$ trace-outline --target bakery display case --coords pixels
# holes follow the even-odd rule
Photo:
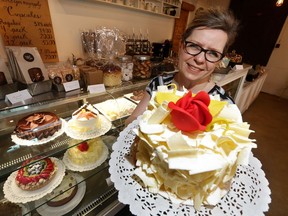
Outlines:
[[[82,89],[76,90],[69,92],[49,92],[35,96],[30,100],[12,105],[5,101],[0,101],[0,130],[1,142],[0,149],[1,153],[0,162],[0,179],[1,183],[0,202],[1,211],[6,209],[20,208],[20,215],[49,215],[53,214],[70,215],[95,215],[105,213],[112,216],[124,206],[118,202],[117,195],[117,191],[110,180],[108,169],[109,169],[108,161],[112,150],[112,146],[124,126],[124,120],[136,106],[137,102],[133,96],[132,91],[138,92],[144,89],[148,82],[147,79],[135,82],[125,82],[120,86],[107,88],[104,93],[91,94]],[[52,118],[49,113],[53,113],[57,115],[62,123],[62,127],[59,130],[40,139],[38,134],[30,139],[30,137],[20,138],[15,135],[15,129],[23,117],[26,121],[28,116],[35,113],[44,113],[49,115],[44,117],[45,121]],[[83,130],[79,132],[82,137],[74,137],[77,131],[71,134],[65,132],[73,118],[72,116],[78,110],[82,111],[85,104],[95,105],[101,121],[99,128],[92,136],[83,137]],[[23,170],[23,176],[35,176],[34,170],[39,166],[46,169],[41,169],[41,175],[48,170],[46,161],[43,166],[42,160],[50,157],[57,168],[55,176],[47,185],[39,189],[29,190],[24,191],[17,187],[19,171]],[[100,152],[97,161],[92,167],[72,166],[67,165],[67,153],[85,143],[91,148],[90,142],[96,139],[104,145]],[[65,198],[70,197],[70,194],[74,194],[70,201],[63,204],[61,196]],[[57,205],[51,206],[52,200],[60,200]],[[64,180],[68,172],[73,180]],[[33,116],[33,125],[35,118],[39,126],[39,116]],[[23,168],[23,163],[29,161],[28,165]],[[59,189],[62,184],[64,189]],[[72,193],[77,186],[77,191]],[[46,127],[43,131],[47,131]],[[61,192],[56,193],[57,190]],[[14,207],[10,208],[12,204]]]

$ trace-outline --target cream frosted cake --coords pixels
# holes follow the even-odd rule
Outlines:
[[[72,119],[69,123],[70,127],[74,130],[78,132],[87,132],[91,130],[95,130],[99,125],[100,123],[99,114],[97,110],[90,104],[86,103],[77,110],[76,111],[72,113]]]
[[[76,146],[72,147],[73,148],[68,149],[68,158],[73,164],[82,165],[92,164],[96,162],[99,158],[105,149],[105,145],[100,137],[86,141],[82,142]]]
[[[216,205],[229,190],[238,165],[247,165],[251,149],[257,147],[253,140],[249,138],[251,131],[248,123],[242,121],[242,117],[240,112],[236,105],[221,101],[218,96],[210,96],[205,92],[199,92],[196,96],[189,92],[170,92],[166,86],[161,86],[157,93],[153,93],[149,107],[139,119],[139,129],[134,129],[139,139],[136,145],[136,165],[135,174],[142,180],[144,185],[151,193],[158,193],[178,202],[188,203],[192,201],[196,210],[200,209],[201,205]]]

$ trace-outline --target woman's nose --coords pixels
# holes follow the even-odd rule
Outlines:
[[[194,56],[194,60],[199,63],[203,63],[205,60],[205,52],[200,52],[198,55]]]

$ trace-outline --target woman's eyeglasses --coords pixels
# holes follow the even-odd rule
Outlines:
[[[192,42],[186,41],[184,43],[184,49],[186,53],[192,55],[192,56],[196,56],[202,52],[206,53],[205,54],[205,59],[210,62],[213,63],[220,61],[224,56],[224,54],[214,50],[209,50],[205,49],[198,45]]]

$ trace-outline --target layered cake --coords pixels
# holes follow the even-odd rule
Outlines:
[[[55,163],[49,158],[39,159],[41,158],[33,158],[35,159],[30,159],[25,161],[22,165],[22,168],[18,170],[16,177],[16,182],[17,186],[21,188],[22,190],[31,191],[39,189],[45,186],[52,180],[56,173],[57,169],[57,167]]]
[[[37,139],[40,140],[51,136],[61,129],[62,125],[61,119],[55,114],[50,112],[37,112],[39,113],[34,113],[27,116],[18,121],[18,122],[14,131],[14,134],[18,137],[22,139],[29,140]]]
[[[70,126],[75,130],[81,132],[86,132],[91,130],[95,130],[100,122],[99,121],[98,114],[99,114],[97,110],[90,104],[86,103],[77,110],[76,111],[72,113],[72,119],[70,123]]]
[[[71,173],[66,172],[64,177],[60,185],[55,188],[50,194],[46,195],[46,199],[49,200],[47,203],[48,206],[55,207],[61,206],[67,203],[71,200],[72,200],[76,193],[77,193],[78,187],[77,182],[73,174]]]
[[[103,68],[103,82],[105,86],[110,87],[120,85],[122,82],[122,75],[121,68],[118,66],[112,63],[107,63]]]
[[[86,166],[84,165],[87,165],[92,164],[98,161],[99,158],[102,154],[105,149],[105,145],[102,140],[101,138],[96,138],[86,141],[85,141],[69,149],[68,150],[68,158],[73,164]]]
[[[223,101],[217,96],[210,96],[205,92],[200,92],[194,96],[190,91],[184,94],[179,92],[158,92],[153,94],[149,108],[139,119],[139,128],[135,130],[139,140],[136,144],[136,165],[135,174],[142,180],[145,187],[152,193],[158,193],[172,200],[172,202],[189,203],[194,203],[194,209],[199,210],[202,205],[215,206],[229,190],[238,165],[247,165],[249,160],[251,149],[257,147],[253,140],[249,139],[250,131],[248,123],[242,121],[241,113],[235,104],[229,104]]]

